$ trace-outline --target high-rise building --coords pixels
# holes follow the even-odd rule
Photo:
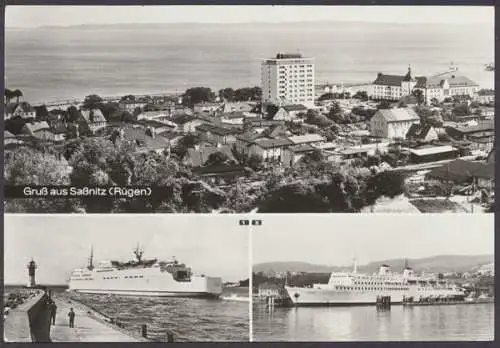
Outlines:
[[[315,81],[314,74],[314,59],[302,57],[301,54],[290,54],[278,53],[275,58],[267,59],[262,62],[261,75],[262,97],[263,103],[271,103],[277,105],[302,104],[308,107],[314,106]]]

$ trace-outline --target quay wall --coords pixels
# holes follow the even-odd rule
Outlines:
[[[4,321],[4,339],[8,342],[50,342],[50,310],[47,302],[48,298],[47,294],[42,292],[29,299],[18,307],[14,309],[11,309]]]

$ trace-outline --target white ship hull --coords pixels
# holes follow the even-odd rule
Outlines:
[[[407,290],[393,290],[371,291],[341,291],[332,289],[322,288],[285,287],[292,304],[296,306],[336,306],[359,305],[371,305],[376,304],[378,296],[390,296],[392,304],[402,304],[405,296],[406,298],[413,297],[417,302],[419,298],[460,295],[462,294],[450,289],[421,289],[415,288]]]
[[[369,291],[360,291],[356,292],[342,291],[323,289],[311,288],[289,287],[285,287],[292,304],[298,306],[309,306],[320,305],[329,306],[354,305],[368,305],[375,304],[378,296],[391,296],[391,303],[403,303],[403,296],[411,296],[408,292],[400,291],[375,292]]]
[[[98,294],[111,294],[133,296],[178,297],[218,297],[222,292],[222,279],[215,277],[193,276],[187,281],[178,281],[173,278],[172,274],[162,271],[158,268],[139,268],[135,269],[105,271],[85,271],[79,275],[71,276],[69,284],[69,290],[85,293]]]

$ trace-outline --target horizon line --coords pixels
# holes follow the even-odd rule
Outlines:
[[[319,20],[315,21],[311,20],[294,20],[272,21],[259,20],[251,21],[227,22],[159,22],[143,22],[101,23],[86,23],[63,25],[22,26],[5,26],[4,30],[19,29],[61,29],[66,28],[91,27],[132,26],[147,26],[170,25],[232,25],[265,24],[320,24],[347,23],[356,24],[360,23],[364,24],[383,25],[391,24],[394,25],[406,26],[427,24],[428,25],[463,26],[471,26],[482,25],[486,26],[491,24],[483,21],[465,23],[461,23],[429,22],[413,22],[405,23],[389,21],[376,21],[346,20],[338,19],[336,20]],[[492,26],[494,27],[494,22]]]

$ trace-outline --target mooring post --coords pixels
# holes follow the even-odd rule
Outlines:
[[[147,326],[146,324],[142,324],[141,329],[142,333],[142,337],[147,338]]]
[[[169,343],[173,343],[174,341],[174,335],[172,331],[167,331],[167,342]]]

